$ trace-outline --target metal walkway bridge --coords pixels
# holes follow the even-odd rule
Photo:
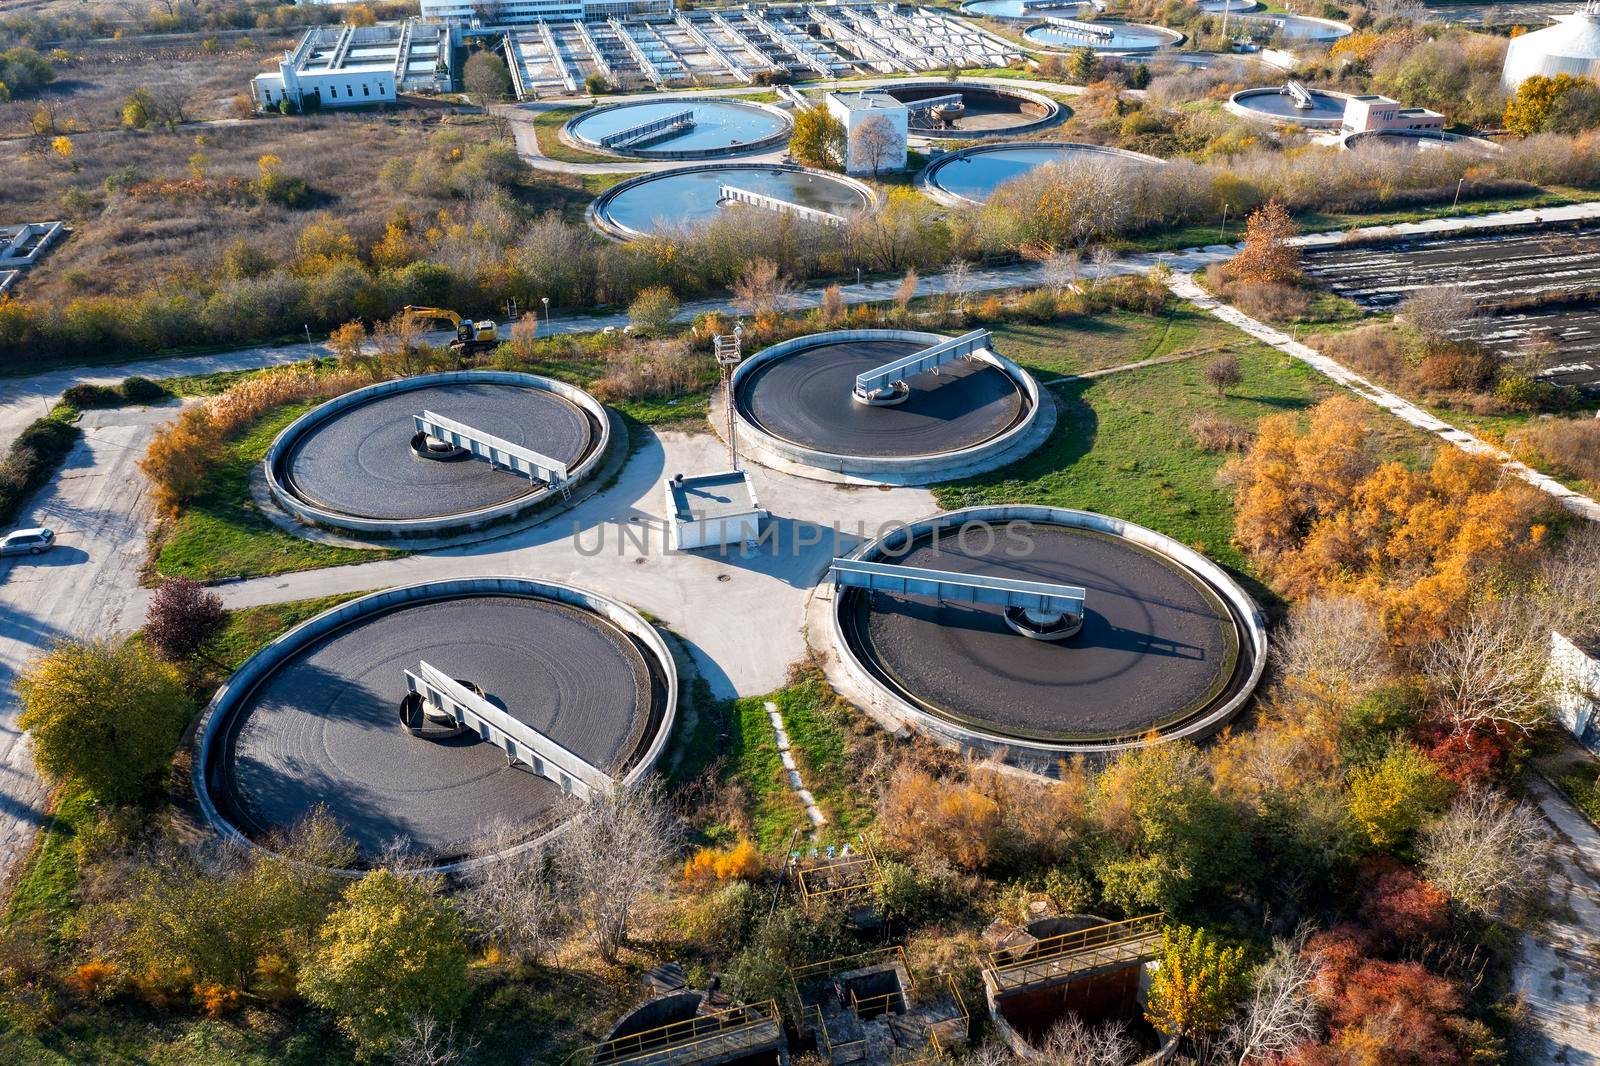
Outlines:
[[[1003,949],[990,952],[984,960],[984,969],[996,992],[1002,993],[1026,987],[1056,984],[1116,967],[1153,958],[1162,933],[1164,914],[1157,913],[1123,921],[1102,924],[1042,939],[1027,947]]]

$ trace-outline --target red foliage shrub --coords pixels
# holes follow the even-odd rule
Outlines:
[[[227,618],[221,597],[192,580],[184,578],[168,578],[158,587],[150,602],[143,634],[145,642],[164,658],[177,662],[193,654],[207,639],[221,628]]]
[[[1394,860],[1380,860],[1365,865],[1360,872],[1360,880],[1365,886],[1358,914],[1379,943],[1412,943],[1443,932],[1448,922],[1448,895]]]
[[[1491,729],[1459,731],[1440,726],[1425,729],[1422,740],[1429,758],[1438,763],[1446,777],[1459,785],[1496,783],[1504,780],[1512,755],[1512,741],[1510,737],[1496,735]]]

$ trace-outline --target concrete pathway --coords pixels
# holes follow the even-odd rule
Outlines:
[[[1174,293],[1258,339],[1307,363],[1333,381],[1409,424],[1437,436],[1467,452],[1493,457],[1508,472],[1553,497],[1572,513],[1593,521],[1600,521],[1600,504],[1517,460],[1505,451],[1447,423],[1415,404],[1378,385],[1277,329],[1267,325],[1214,298],[1197,283],[1191,273],[1177,273],[1170,279],[1170,288]]]
[[[771,512],[770,541],[748,556],[740,549],[674,552],[667,549],[663,481],[676,473],[726,468],[726,448],[711,433],[644,432],[615,484],[545,524],[492,541],[395,559],[249,580],[216,587],[228,607],[242,607],[461,576],[492,574],[534,576],[593,588],[649,613],[683,640],[718,698],[757,695],[782,687],[790,664],[804,657],[803,601],[834,557],[893,526],[931,514],[937,509],[929,490],[835,485],[749,465],[757,496]],[[140,612],[150,593],[140,589],[130,595]]]
[[[137,468],[154,427],[176,414],[176,406],[87,412],[82,420],[83,437],[67,458],[61,473],[25,507],[19,525],[44,525],[57,531],[59,547],[43,555],[0,558],[0,877],[28,848],[43,817],[46,791],[33,764],[27,739],[17,726],[18,707],[12,680],[25,663],[59,637],[92,638],[130,630],[143,620],[143,593],[137,581],[145,555],[145,536],[151,515],[146,481]]]
[[[818,829],[827,823],[827,819],[817,804],[813,795],[805,785],[793,756],[785,723],[780,711],[773,701],[765,701],[764,707],[773,730],[780,755],[780,760],[790,787],[794,791],[814,829]]]
[[[1514,982],[1534,1037],[1521,1060],[1532,1066],[1600,1066],[1600,831],[1559,792],[1537,776],[1530,776],[1529,794],[1556,833],[1555,864],[1549,892],[1550,915],[1537,935],[1523,934]]]

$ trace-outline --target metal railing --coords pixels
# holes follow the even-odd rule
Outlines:
[[[1008,989],[1044,981],[1057,981],[1110,963],[1131,961],[1153,953],[1154,942],[1161,936],[1164,914],[1158,913],[1122,921],[1107,923],[1042,939],[1025,948],[997,949],[986,956],[985,967],[998,987]]]
[[[416,431],[463,449],[491,463],[555,487],[568,479],[568,464],[424,409],[420,415],[413,416]]]
[[[1315,103],[1311,93],[1303,84],[1295,80],[1289,80],[1279,90],[1280,95],[1286,95],[1290,97],[1294,107],[1303,110],[1309,110],[1314,109]]]
[[[669,1066],[674,1063],[698,1061],[728,1051],[739,1051],[757,1042],[754,1038],[767,1036],[759,1030],[776,1028],[780,1023],[776,1001],[769,1000],[755,1004],[743,1005],[680,1020],[577,1049],[564,1060],[563,1066],[608,1066],[647,1059],[653,1066]]]
[[[860,374],[856,377],[854,387],[857,393],[864,396],[915,375],[936,369],[940,366],[990,347],[992,337],[988,330],[975,330],[961,336],[940,342]]]
[[[849,221],[840,215],[808,207],[775,197],[728,185],[721,185],[719,193],[720,201],[742,203],[782,213],[792,214],[803,219],[831,226],[843,226]]]
[[[883,884],[882,870],[874,850],[864,837],[860,841],[861,851],[851,855],[827,859],[813,866],[803,866],[798,858],[793,859],[793,872],[795,883],[801,895],[802,906],[809,910],[812,904],[833,896],[870,891]]]
[[[692,108],[677,112],[609,134],[600,138],[599,143],[602,147],[611,148],[637,143],[655,136],[682,128],[692,127],[695,123],[695,113]]]
[[[922,595],[940,599],[1029,609],[1045,613],[1065,613],[1082,618],[1086,590],[1080,587],[999,577],[949,572],[901,565],[840,558],[833,561],[830,570],[838,586],[893,592],[905,595]]]
[[[1056,16],[1047,16],[1044,22],[1068,35],[1100,40],[1109,40],[1113,38],[1115,32],[1092,23]]]
[[[556,782],[563,790],[586,799],[597,793],[609,792],[616,784],[613,778],[555,741],[487,701],[443,672],[423,661],[416,672],[404,671],[408,689],[460,726],[473,728],[482,739],[495,743],[509,758],[527,765],[537,774]]]

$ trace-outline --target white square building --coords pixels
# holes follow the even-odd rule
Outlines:
[[[844,126],[846,134],[846,173],[853,175],[873,175],[905,169],[907,156],[910,112],[907,105],[884,92],[867,91],[830,93],[827,98],[828,111]]]
[[[1444,115],[1426,108],[1406,107],[1395,100],[1379,95],[1358,95],[1347,98],[1342,128],[1345,134],[1378,131],[1401,131],[1442,132],[1444,124]]]

